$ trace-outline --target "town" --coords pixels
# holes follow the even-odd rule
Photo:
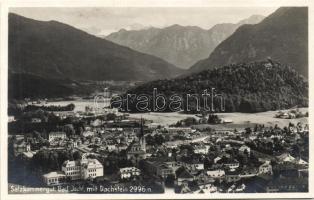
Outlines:
[[[42,187],[79,188],[75,190],[62,190],[66,192],[93,193],[162,193],[166,192],[185,193],[243,193],[270,192],[308,192],[309,131],[308,124],[296,123],[289,123],[284,127],[256,124],[252,127],[227,128],[219,130],[209,127],[201,128],[195,124],[209,123],[225,123],[232,124],[232,121],[223,121],[213,114],[207,114],[199,115],[200,119],[189,117],[170,126],[165,126],[144,118],[133,118],[126,113],[120,113],[116,109],[104,108],[95,110],[91,107],[86,107],[85,111],[73,111],[75,105],[59,106],[37,106],[29,104],[16,104],[9,117],[9,183],[14,186],[18,185],[28,187]]]

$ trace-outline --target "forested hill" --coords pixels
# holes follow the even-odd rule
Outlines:
[[[9,72],[8,77],[8,93],[9,99],[18,99],[20,100],[26,98],[40,98],[61,97],[65,97],[74,94],[74,89],[68,86],[71,85],[65,80],[59,80],[55,79],[45,78],[39,76],[23,73],[13,73]]]
[[[204,71],[182,78],[178,78],[170,80],[159,80],[147,83],[135,88],[128,92],[130,94],[152,94],[153,88],[157,88],[158,93],[163,93],[168,97],[173,94],[179,94],[183,96],[188,93],[201,95],[205,89],[210,90],[215,87],[217,93],[223,94],[226,104],[225,103],[226,112],[256,112],[289,108],[293,106],[308,106],[308,82],[303,76],[298,74],[293,68],[281,65],[280,63],[269,60],[269,61],[254,62],[247,64],[234,64],[211,70]],[[192,103],[188,104],[193,107]]]

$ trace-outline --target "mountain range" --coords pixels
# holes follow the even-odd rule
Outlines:
[[[131,49],[92,35],[70,26],[56,21],[39,21],[27,18],[14,14],[9,14],[9,68],[10,72],[21,73],[27,73],[43,77],[58,79],[85,80],[121,80],[144,81],[165,78],[172,78],[183,72],[182,70],[171,64],[157,57],[143,53],[138,52]]]
[[[231,101],[229,111],[243,111],[243,104],[253,108],[249,111],[256,111],[287,108],[296,105],[306,106],[308,84],[305,79],[308,75],[308,10],[304,7],[282,7],[277,10],[257,24],[251,25],[245,24],[241,26],[228,36],[223,35],[231,30],[220,24],[213,27],[217,32],[212,32],[216,41],[218,45],[207,58],[199,61],[188,70],[180,69],[173,64],[155,56],[140,52],[105,39],[94,36],[65,24],[54,21],[39,21],[30,19],[13,14],[9,14],[9,97],[16,98],[44,96],[56,97],[71,94],[77,94],[77,91],[81,91],[85,94],[92,89],[81,85],[79,81],[115,80],[142,81],[146,83],[130,92],[151,92],[151,86],[157,86],[165,92],[199,92],[202,88],[214,87],[226,93]],[[187,59],[195,49],[196,58],[204,51],[199,51],[199,46],[205,43],[207,36],[203,35],[203,29],[196,27],[184,27],[177,24],[163,29],[150,28],[145,30],[131,31],[122,30],[118,33],[136,33],[131,41],[139,40],[138,46],[150,43],[155,45],[155,49],[161,49],[169,55],[181,54],[181,47],[191,47],[191,51],[183,59]],[[153,41],[162,34],[164,39]],[[168,46],[163,45],[163,40],[168,41]],[[268,59],[268,63],[256,61]],[[185,34],[190,35],[189,39],[185,38]],[[206,51],[211,48],[202,47]],[[278,90],[270,87],[283,88]],[[273,63],[272,59],[278,61]]]
[[[188,73],[200,72],[200,71],[237,63],[263,60],[269,57],[280,62],[291,66],[298,72],[308,78],[308,9],[305,7],[281,7],[267,17],[261,22],[255,25],[244,25],[240,27],[228,38],[218,45],[208,58],[205,59],[198,62],[190,68]]]
[[[161,58],[181,68],[186,69],[201,59],[208,57],[210,53],[214,50],[216,46],[228,37],[239,27],[244,24],[255,24],[260,22],[264,17],[260,15],[254,15],[235,24],[229,23],[218,24],[207,30],[201,28],[196,26],[182,26],[177,24],[164,28],[156,28],[152,27],[147,29],[137,30],[129,30],[122,29],[107,36],[104,38],[121,45],[129,47],[140,52],[147,53]]]

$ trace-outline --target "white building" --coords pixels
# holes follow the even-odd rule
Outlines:
[[[66,175],[62,172],[51,172],[43,175],[43,180],[46,185],[50,186],[54,185],[58,185],[65,182],[66,178]]]
[[[39,118],[32,118],[31,121],[33,123],[41,123],[43,121]]]
[[[159,127],[160,126],[162,125],[158,123],[151,123],[146,125],[149,127],[147,128],[151,129],[155,129]]]
[[[220,169],[216,170],[209,170],[206,172],[208,176],[212,177],[213,178],[219,178],[225,176],[225,171]]]
[[[279,156],[277,156],[277,158],[279,161],[279,163],[290,162],[294,162],[295,160],[295,158],[288,153],[284,153]]]
[[[102,124],[102,120],[98,119],[95,120],[91,122],[91,126],[96,127],[103,125]]]
[[[62,166],[62,170],[66,176],[71,178],[71,180],[74,180],[81,179],[81,169],[80,162],[78,161],[70,161],[68,160],[64,162]]]
[[[93,178],[91,179],[98,177],[102,177],[103,175],[103,165],[96,159],[82,159],[81,162],[81,178],[84,179]]]
[[[207,154],[209,149],[209,146],[205,145],[207,146],[203,145],[198,145],[194,146],[194,153],[199,154]]]
[[[266,162],[259,166],[259,170],[258,173],[261,174],[272,174],[272,166],[269,161],[266,161]]]
[[[116,144],[108,144],[106,145],[105,145],[109,152],[111,152],[117,149],[117,148]]]
[[[221,121],[223,123],[233,123],[233,120],[232,119],[222,118]]]
[[[214,160],[214,163],[216,163],[220,160],[222,159],[222,158],[218,156],[218,158],[217,156]]]
[[[8,121],[9,123],[12,122],[16,121],[14,116],[8,116]]]
[[[136,177],[140,175],[141,174],[141,170],[137,168],[133,167],[127,167],[123,168],[120,168],[119,175],[120,173],[120,178],[123,179],[127,179],[132,177]]]
[[[201,162],[196,161],[192,160],[188,163],[184,162],[183,161],[183,166],[184,166],[191,171],[197,171],[204,170],[204,164]]]
[[[49,142],[50,142],[56,139],[66,139],[66,133],[64,132],[50,132],[49,135]]]
[[[96,134],[92,131],[88,130],[86,132],[85,130],[82,134],[83,137],[90,137],[88,136],[92,137]]]
[[[308,162],[307,162],[304,160],[300,158],[296,158],[298,159],[295,159],[295,163],[299,165],[306,166],[308,166]]]
[[[103,176],[103,165],[96,159],[83,159],[80,161],[70,161],[68,160],[64,162],[62,166],[62,170],[66,176],[71,178],[71,180],[86,179],[91,178],[93,179],[94,178]]]
[[[236,160],[233,161],[224,163],[222,164],[226,167],[227,167],[232,171],[233,171],[239,167],[239,162]]]

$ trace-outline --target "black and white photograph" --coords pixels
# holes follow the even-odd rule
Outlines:
[[[7,6],[6,19],[7,28],[0,33],[7,34],[7,54],[1,54],[1,58],[7,59],[6,81],[7,95],[4,112],[6,133],[0,133],[7,143],[1,149],[6,177],[4,190],[8,196],[23,195],[29,199],[32,194],[45,195],[53,198],[53,195],[94,195],[101,198],[115,198],[119,195],[132,198],[152,198],[156,195],[163,195],[167,198],[210,198],[214,195],[267,195],[271,193],[297,196],[311,193],[310,157],[310,86],[309,53],[310,5],[291,6],[276,4],[268,6],[237,6],[231,2],[223,6],[148,6],[68,6],[47,6],[43,3],[38,6]]]

